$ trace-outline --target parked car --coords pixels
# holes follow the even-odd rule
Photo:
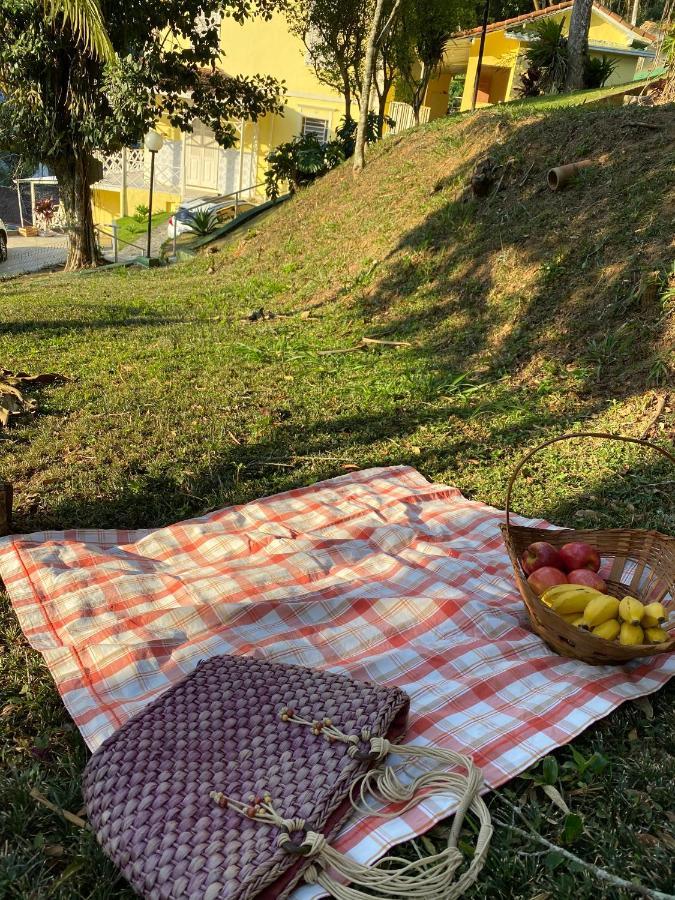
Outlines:
[[[7,230],[2,219],[0,219],[0,263],[6,262],[7,258]]]
[[[199,211],[212,212],[217,216],[219,221],[225,221],[234,217],[235,199],[231,194],[213,197],[200,197],[182,203],[176,212],[169,217],[167,228],[167,235],[171,240],[174,235],[174,223],[176,236],[194,231],[190,224],[193,214]],[[239,211],[250,208],[251,204],[247,201],[240,200],[238,204]]]

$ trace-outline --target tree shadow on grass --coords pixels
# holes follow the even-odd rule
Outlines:
[[[653,123],[664,130],[645,132],[630,126],[635,116],[628,110],[582,110],[563,110],[533,122],[513,126],[506,112],[497,138],[487,152],[503,173],[500,190],[481,200],[467,198],[466,192],[448,198],[418,226],[406,233],[384,261],[376,285],[361,296],[357,305],[365,318],[417,343],[452,371],[479,370],[491,378],[505,370],[523,369],[541,354],[586,367],[595,375],[588,380],[587,391],[620,396],[634,388],[634,380],[625,378],[628,359],[634,372],[643,378],[663,334],[664,310],[658,291],[644,291],[645,276],[656,270],[663,277],[672,264],[672,219],[675,212],[675,125],[670,107],[662,109]],[[544,180],[549,167],[588,156],[588,116],[597,121],[591,154],[595,164],[562,192],[550,193]],[[470,172],[486,152],[482,147],[467,156],[458,170],[460,182],[468,183]],[[533,148],[551,146],[551,131],[561,137],[557,149],[544,159]],[[633,363],[636,356],[644,361],[643,369]]]

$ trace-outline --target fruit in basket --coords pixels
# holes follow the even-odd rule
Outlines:
[[[621,644],[629,646],[642,644],[644,641],[644,633],[642,628],[638,625],[633,625],[627,622],[623,622],[620,631],[619,640]]]
[[[667,621],[668,617],[668,612],[664,605],[658,602],[654,602],[644,606],[644,612],[641,624],[645,627],[656,627]]]
[[[561,618],[567,622],[567,623],[577,627],[581,625],[583,619],[583,615],[575,612],[575,613],[561,615]]]
[[[549,543],[544,541],[540,541],[530,544],[521,556],[521,564],[526,575],[530,575],[535,571],[544,567],[551,567],[562,570],[563,566],[558,550]]]
[[[529,584],[538,596],[543,595],[547,589],[556,585],[568,583],[566,574],[553,567],[546,566],[538,569],[528,576],[527,580]]]
[[[635,626],[640,625],[644,615],[644,605],[638,600],[630,596],[626,596],[620,601],[619,614],[621,620]]]
[[[541,600],[548,605],[551,606],[554,598],[560,594],[564,593],[583,592],[587,590],[584,586],[578,585],[570,585],[566,583],[562,583],[547,589],[541,597]]]
[[[649,627],[644,629],[645,636],[650,643],[661,643],[669,640],[669,634],[662,627]]]
[[[582,569],[587,569],[597,572],[600,567],[600,558],[598,552],[590,545],[584,542],[571,542],[562,546],[558,552],[562,560],[564,570],[570,572]]]
[[[596,594],[589,601],[584,610],[584,626],[591,629],[611,619],[617,618],[619,609],[619,600],[613,597],[603,594]]]
[[[605,622],[592,628],[592,633],[597,636],[606,640],[613,641],[619,636],[621,629],[621,625],[617,619],[610,619]]]
[[[570,584],[584,585],[592,588],[603,594],[606,590],[606,583],[597,573],[589,569],[578,569],[570,572],[567,577]]]
[[[554,612],[561,616],[575,613],[578,615],[584,612],[588,604],[597,594],[589,589],[584,589],[580,591],[571,591],[557,594],[551,601],[550,605]]]

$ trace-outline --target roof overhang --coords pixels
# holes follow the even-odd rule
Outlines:
[[[472,41],[470,35],[462,38],[452,39],[447,43],[444,53],[441,65],[441,70],[443,74],[460,74],[466,71],[468,64],[471,45]]]

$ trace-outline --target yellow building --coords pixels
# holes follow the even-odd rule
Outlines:
[[[568,34],[573,1],[566,1],[488,26],[478,88],[477,107],[515,99],[521,73],[528,68],[525,53],[532,34],[529,24],[545,17],[553,18],[557,22],[564,18],[563,34]],[[589,35],[589,52],[592,57],[608,57],[616,66],[606,84],[622,84],[631,82],[648,61],[656,57],[652,45],[656,37],[639,27],[631,25],[596,1],[593,5]],[[447,109],[448,87],[453,76],[463,73],[466,77],[461,105],[461,111],[471,109],[475,86],[481,33],[482,29],[478,27],[455,35],[448,43],[439,76],[430,84],[425,105],[432,107],[431,119],[440,113],[444,101]]]
[[[154,210],[172,211],[181,201],[198,197],[225,195],[239,190],[243,199],[262,198],[266,155],[273,147],[310,131],[323,140],[332,137],[345,112],[343,96],[318,80],[302,40],[291,34],[284,16],[276,13],[271,20],[251,19],[240,25],[228,16],[220,24],[224,66],[228,72],[244,75],[270,75],[285,83],[286,93],[284,115],[267,115],[256,122],[236,122],[238,133],[243,136],[234,148],[222,150],[209,127],[196,120],[192,134],[183,134],[160,121],[158,128],[165,140],[156,158]],[[99,224],[109,224],[120,216],[133,214],[138,205],[148,205],[149,155],[141,148],[131,148],[103,160],[103,179],[93,186],[94,219]],[[354,106],[352,114],[356,119],[359,113]]]

